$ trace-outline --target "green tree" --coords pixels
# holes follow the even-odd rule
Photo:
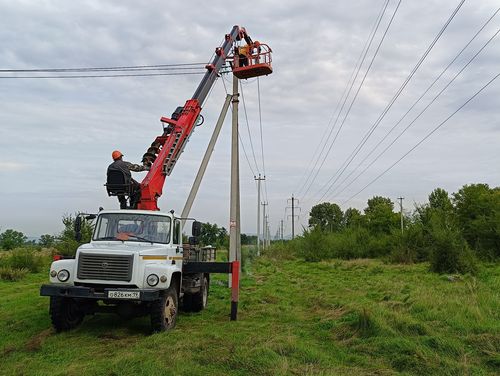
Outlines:
[[[39,240],[38,243],[39,245],[43,247],[48,248],[53,246],[55,242],[55,238],[53,235],[45,234],[43,235],[41,235]]]
[[[71,256],[75,255],[77,248],[82,244],[90,242],[94,228],[93,223],[84,219],[82,221],[82,225],[81,229],[82,237],[80,242],[75,240],[75,234],[74,227],[76,216],[70,215],[65,215],[62,219],[64,227],[63,231],[56,237],[55,246],[59,253],[63,255],[67,255]]]
[[[437,209],[441,210],[446,213],[451,213],[453,210],[453,206],[451,200],[447,191],[441,188],[437,188],[428,195],[429,207],[433,209]]]
[[[368,228],[374,233],[384,233],[389,234],[393,229],[397,228],[399,222],[397,214],[393,212],[394,204],[389,198],[379,196],[375,196],[367,201],[367,206],[364,210]]]
[[[354,208],[349,208],[344,212],[343,221],[343,225],[345,228],[358,227],[363,226],[363,216],[359,210]]]
[[[491,189],[487,184],[472,184],[470,185],[464,185],[458,192],[453,194],[453,202],[455,206],[455,211],[464,236],[470,246],[478,251],[482,256],[490,258],[495,257],[500,257],[500,188]]]
[[[0,248],[7,250],[11,250],[21,246],[27,241],[27,237],[21,232],[12,229],[8,229],[0,234]]]
[[[203,245],[221,246],[225,246],[226,242],[227,235],[227,231],[224,227],[220,227],[216,224],[202,223],[201,233],[199,241]]]
[[[342,211],[338,205],[334,203],[325,202],[320,204],[313,206],[310,212],[309,225],[311,227],[318,227],[321,229],[332,232],[340,231],[342,225],[343,215]]]

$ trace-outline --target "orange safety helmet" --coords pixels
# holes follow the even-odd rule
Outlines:
[[[121,158],[124,155],[118,150],[116,150],[112,152],[112,158],[113,160],[117,160]]]

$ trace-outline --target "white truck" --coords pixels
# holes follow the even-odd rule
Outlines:
[[[50,296],[50,313],[52,324],[57,331],[70,330],[81,323],[85,315],[100,312],[114,312],[125,318],[150,315],[153,331],[169,330],[175,326],[180,300],[185,311],[198,311],[206,308],[209,289],[210,276],[208,272],[188,271],[185,266],[208,265],[225,263],[215,263],[215,248],[201,249],[195,246],[196,238],[201,232],[201,222],[193,222],[192,229],[193,236],[188,245],[182,242],[181,219],[175,216],[173,212],[165,213],[154,211],[130,210],[102,210],[96,215],[87,215],[87,219],[96,219],[95,226],[91,242],[80,246],[73,259],[61,259],[53,262],[50,269],[50,283],[42,286],[40,292],[41,296]],[[78,216],[75,222],[75,236],[79,237],[82,217]]]

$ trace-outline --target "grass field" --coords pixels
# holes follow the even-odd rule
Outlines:
[[[46,281],[46,274],[33,274],[18,282],[0,282],[0,375],[307,375],[381,375],[404,374],[427,375],[492,375],[500,372],[500,265],[483,265],[478,277],[449,277],[430,273],[426,264],[409,266],[387,265],[374,260],[336,261],[306,264],[297,260],[281,261],[262,258],[248,265],[242,284],[239,321],[229,322],[229,291],[223,284],[224,275],[213,280],[207,310],[197,314],[180,314],[176,328],[173,332],[150,335],[148,318],[124,321],[113,315],[88,316],[81,327],[71,332],[56,335],[51,329],[48,314],[48,299],[38,296],[39,285]]]

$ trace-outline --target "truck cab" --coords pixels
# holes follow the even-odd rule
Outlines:
[[[183,273],[183,266],[198,249],[194,246],[202,225],[195,221],[193,225],[193,235],[190,244],[182,244],[182,221],[172,213],[143,210],[104,210],[95,215],[87,216],[96,220],[91,242],[80,246],[77,250],[74,258],[64,258],[53,262],[49,272],[50,284],[41,286],[41,295],[50,297],[50,313],[53,325],[57,331],[69,330],[80,324],[86,314],[93,314],[97,312],[114,312],[125,318],[130,318],[150,314],[153,331],[167,330],[174,327],[179,307],[179,301],[183,301],[185,310],[200,310],[207,306],[209,275],[205,273]],[[75,229],[78,238],[81,217],[77,217]],[[210,257],[206,260],[212,261],[214,257]]]

